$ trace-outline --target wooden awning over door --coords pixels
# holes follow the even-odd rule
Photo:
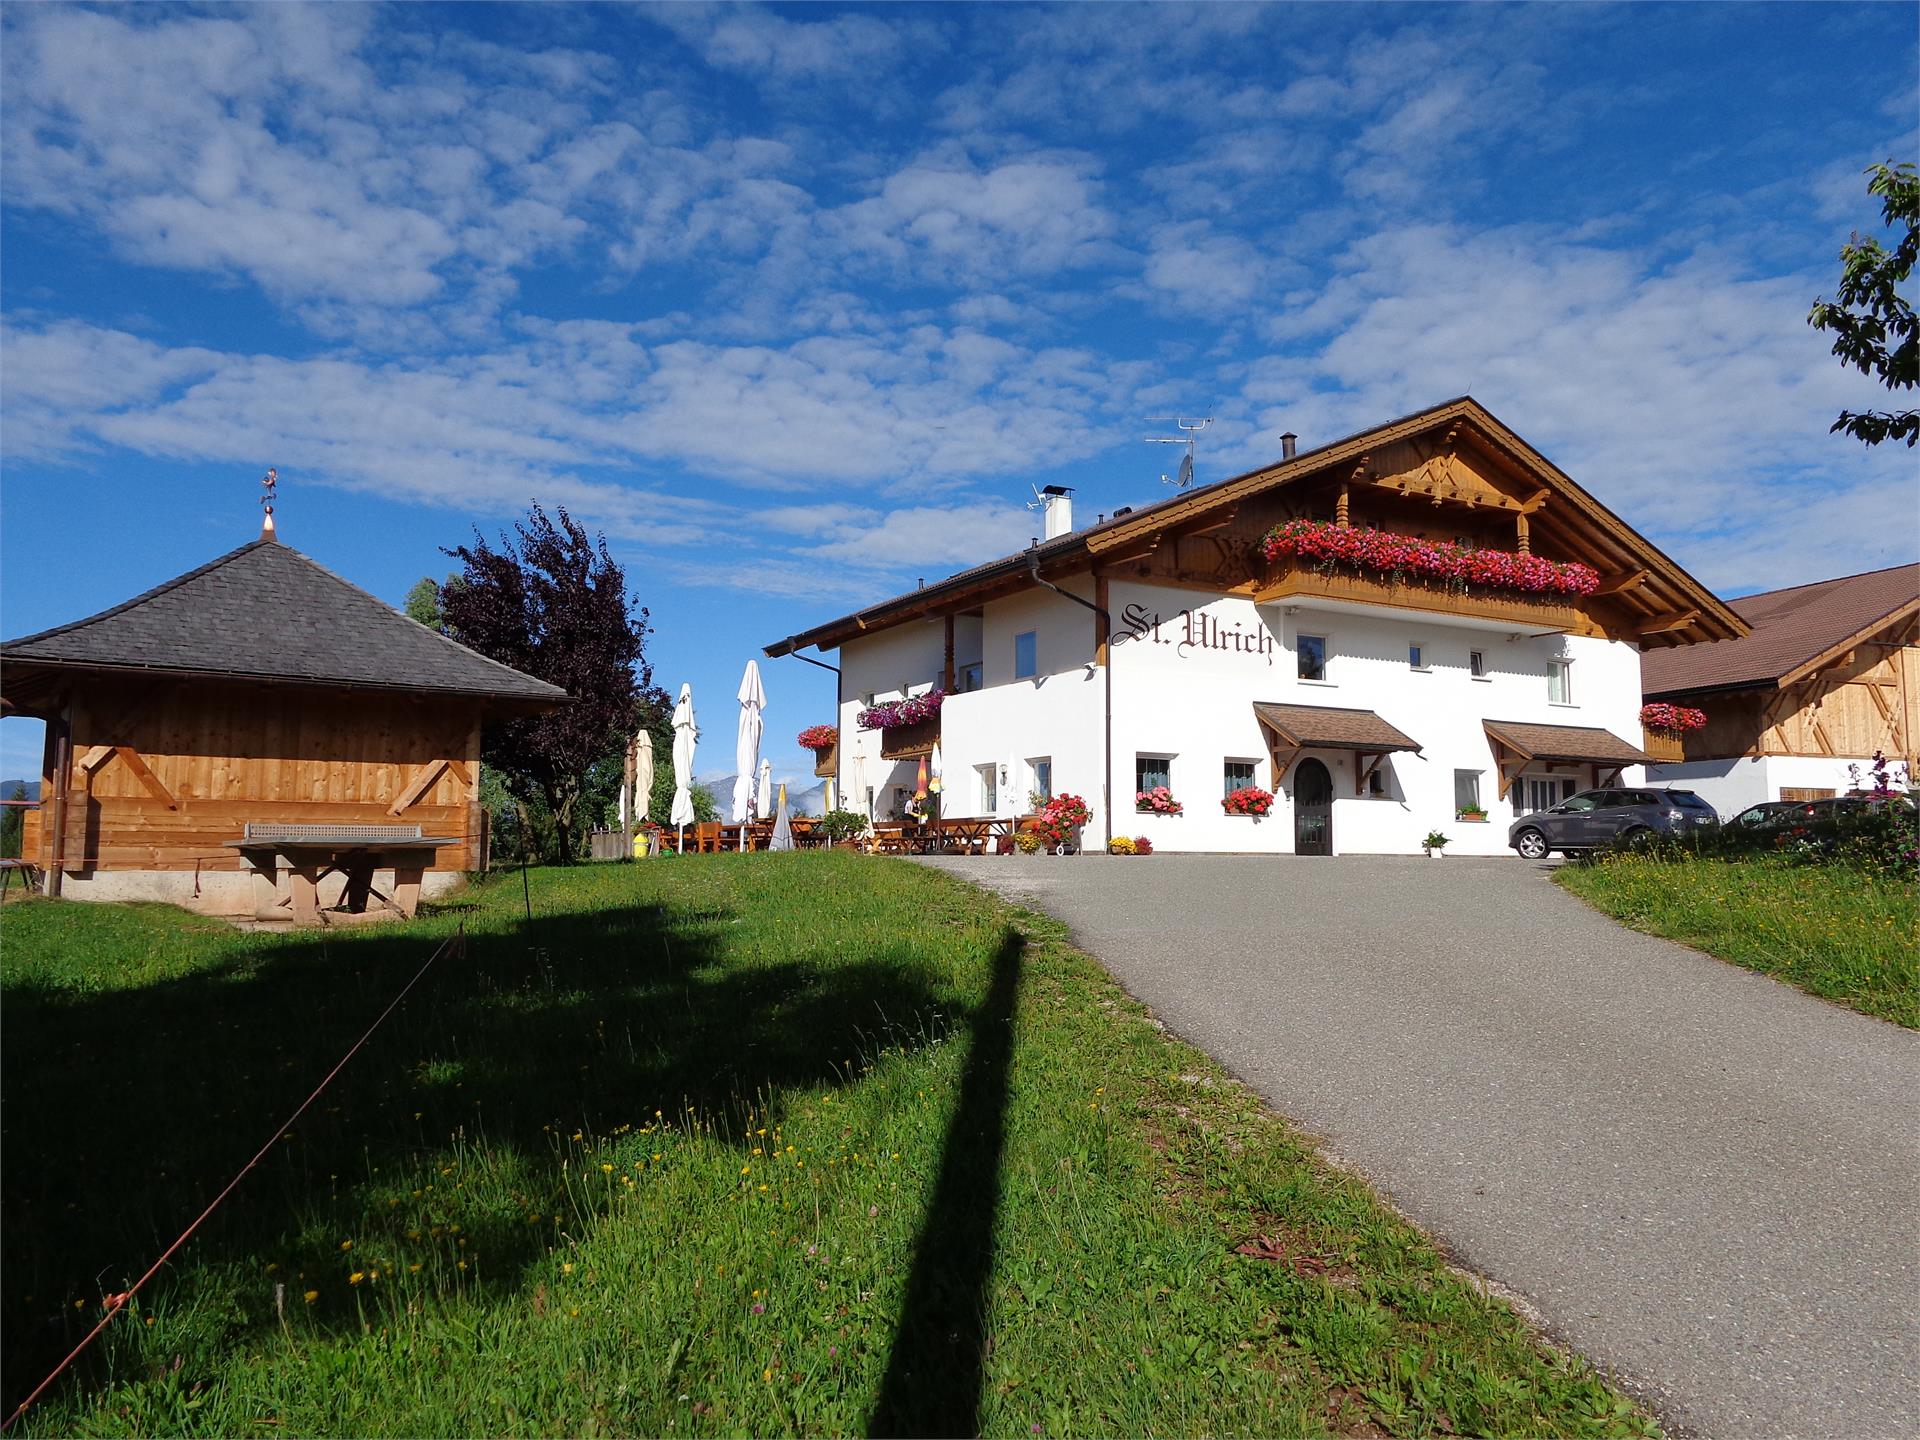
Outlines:
[[[1265,733],[1274,767],[1274,784],[1279,785],[1299,755],[1310,748],[1356,751],[1356,794],[1363,793],[1367,777],[1389,753],[1404,751],[1418,752],[1422,747],[1373,711],[1255,702],[1253,709]]]
[[[1505,798],[1518,776],[1531,765],[1590,764],[1616,772],[1626,765],[1652,763],[1648,754],[1603,728],[1486,720],[1482,723],[1499,771],[1499,796]]]

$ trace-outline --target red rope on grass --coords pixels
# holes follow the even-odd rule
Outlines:
[[[464,947],[464,921],[455,935],[442,942],[379,1016],[285,1122],[277,1127],[270,1138],[187,1228],[128,1290],[105,1298],[106,1312],[97,1324],[0,1425],[0,1433],[10,1428],[83,1352],[151,1278],[165,1265],[307,1110],[407,996],[432,965],[451,947]]]

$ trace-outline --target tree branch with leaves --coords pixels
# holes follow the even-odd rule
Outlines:
[[[1891,252],[1876,239],[1855,234],[1841,252],[1842,276],[1835,301],[1817,300],[1808,318],[1811,326],[1834,335],[1832,352],[1846,364],[1880,380],[1890,391],[1912,390],[1920,380],[1920,358],[1913,307],[1897,288],[1910,278],[1920,246],[1920,183],[1913,162],[1887,163],[1870,167],[1868,192],[1882,200],[1884,226],[1895,234]],[[1903,440],[1910,449],[1920,440],[1920,412],[1909,410],[1842,412],[1829,432],[1847,432],[1870,447],[1889,439]]]

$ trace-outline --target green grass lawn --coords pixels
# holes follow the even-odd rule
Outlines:
[[[1687,943],[1718,957],[1786,981],[1810,993],[1908,1027],[1920,1027],[1920,926],[1913,883],[1845,866],[1796,865],[1772,858],[1664,858],[1626,854],[1559,868],[1554,876],[1563,886],[1633,928]]]
[[[30,902],[0,913],[4,984],[4,1385],[9,1409],[261,1142],[456,923],[467,926],[467,952],[444,959],[316,1107],[65,1384],[22,1423],[24,1433],[435,1435],[507,1434],[1644,1434],[1647,1417],[1450,1269],[1436,1249],[1192,1049],[1173,1041],[1054,925],[913,864],[840,854],[726,856],[533,873],[531,923],[514,875],[402,928],[250,936],[167,909]]]

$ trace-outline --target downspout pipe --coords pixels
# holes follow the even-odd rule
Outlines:
[[[1103,779],[1103,817],[1104,839],[1102,853],[1106,853],[1113,837],[1112,736],[1112,667],[1111,662],[1113,627],[1110,613],[1103,607],[1045,580],[1040,574],[1038,547],[1034,545],[1026,553],[1030,577],[1037,584],[1093,612],[1104,622],[1108,654],[1105,667],[1103,733],[1104,762]]]

